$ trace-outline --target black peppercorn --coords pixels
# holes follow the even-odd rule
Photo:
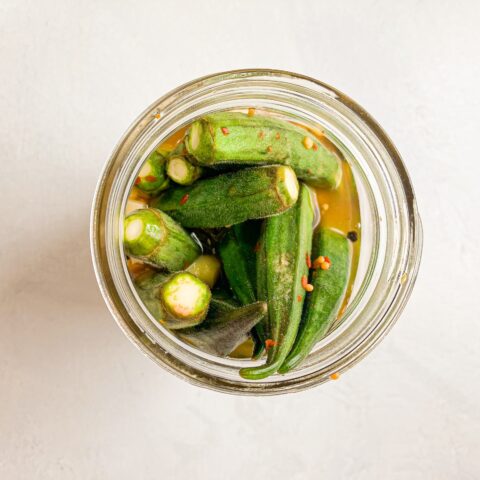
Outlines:
[[[348,231],[347,237],[350,241],[355,242],[358,240],[358,233],[355,231],[350,231],[349,233]]]

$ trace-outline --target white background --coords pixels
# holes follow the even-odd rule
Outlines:
[[[1,195],[0,276],[0,479],[14,479],[258,479],[478,479],[480,475],[480,303],[479,216],[480,198],[479,5],[478,1],[274,1],[4,0],[0,1],[0,186]],[[105,307],[93,276],[88,241],[89,208],[98,176],[115,143],[138,113],[165,92],[198,76],[223,70],[250,67],[283,68],[316,77],[349,94],[368,110],[390,134],[403,156],[415,186],[425,231],[423,263],[414,293],[401,319],[384,342],[360,364],[333,383],[299,394],[272,398],[238,398],[195,388],[169,375],[139,353],[121,333]]]

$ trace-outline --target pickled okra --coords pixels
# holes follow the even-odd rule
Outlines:
[[[313,242],[313,258],[328,258],[328,268],[319,268],[313,271],[311,279],[314,288],[307,298],[302,322],[294,345],[287,358],[280,369],[280,373],[285,373],[294,368],[304,360],[318,341],[324,336],[336,318],[341,307],[349,279],[352,249],[350,240],[343,233],[330,229],[320,228],[315,234]]]
[[[172,274],[161,273],[153,273],[149,271],[144,275],[139,277],[136,281],[137,292],[147,308],[155,319],[171,329],[182,329],[200,324],[206,317],[208,311],[211,295],[209,287],[203,282],[192,274],[187,272],[180,272]]]
[[[298,183],[294,172],[290,167],[280,166],[270,166],[243,170],[224,174],[211,178],[199,180],[189,187],[171,187],[152,202],[152,206],[165,212],[185,227],[211,228],[227,226],[243,222],[250,219],[263,218],[278,214],[290,208],[296,202],[298,195]]]
[[[224,238],[220,243],[218,248],[226,276],[229,282],[231,288],[241,303],[245,305],[256,301],[257,297],[256,290],[256,253],[260,230],[258,222],[251,221],[236,225],[229,229]],[[259,322],[255,327],[254,336],[255,346],[254,353],[254,357],[258,357],[263,350],[265,340],[263,322]]]
[[[126,205],[123,238],[128,270],[140,301],[156,321],[171,330],[180,341],[212,355],[257,360],[252,364],[247,359],[237,373],[246,381],[259,381],[271,375],[284,375],[299,369],[318,341],[328,335],[342,315],[350,296],[358,262],[361,232],[358,198],[352,172],[337,146],[318,129],[303,127],[250,108],[248,115],[237,112],[219,112],[202,116],[184,130],[169,137],[142,165]]]
[[[190,162],[188,158],[188,154],[185,149],[183,141],[169,156],[166,165],[166,172],[169,178],[179,185],[190,185],[196,181],[202,174],[202,168]]]
[[[196,276],[207,284],[211,288],[213,288],[219,277],[221,270],[221,262],[216,256],[212,255],[201,255],[185,270]]]
[[[200,247],[185,230],[165,213],[155,209],[150,208],[135,211],[129,214],[124,220],[124,245],[125,251],[128,255],[164,269],[171,271],[178,271],[192,263],[201,253]]]
[[[200,118],[193,123],[186,138],[186,149],[199,165],[214,167],[226,164],[245,165],[280,164],[292,167],[298,178],[316,187],[329,188],[336,188],[340,182],[342,173],[339,159],[311,134],[304,129],[283,120],[267,116],[257,115],[251,116],[236,112],[217,112]]]
[[[266,364],[258,367],[251,367],[240,370],[240,374],[243,378],[255,380],[267,377],[275,373],[281,366],[294,342],[301,316],[305,294],[304,285],[304,280],[308,275],[308,267],[305,260],[306,256],[310,254],[311,248],[314,213],[309,188],[301,184],[299,199],[295,207],[281,215],[266,220],[265,239],[266,277],[268,301],[268,329],[270,345]]]
[[[266,221],[262,225],[258,241],[255,247],[256,254],[255,271],[255,276],[256,296],[257,300],[268,302],[266,261],[265,240],[265,233]],[[265,318],[256,325],[254,338],[255,342],[255,345],[253,353],[253,358],[258,360],[265,350],[265,341],[269,336],[267,319]]]
[[[135,185],[138,189],[147,194],[152,195],[158,194],[159,192],[169,187],[169,179],[166,174],[166,156],[165,152],[155,150],[157,151],[152,152],[143,165],[135,181]]]
[[[250,222],[245,222],[240,224],[232,226],[227,232],[218,247],[219,253],[227,279],[231,288],[241,303],[245,305],[256,301],[255,283],[256,279],[255,262],[255,248],[258,238],[258,226]]]
[[[165,311],[165,316],[162,322],[171,329],[177,329],[197,325],[203,321],[207,314],[211,296],[211,292],[208,286],[198,278],[192,274],[187,272],[179,272],[168,278],[159,288],[158,295]]]

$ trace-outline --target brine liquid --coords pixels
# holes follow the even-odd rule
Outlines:
[[[308,129],[328,149],[336,153],[341,160],[343,174],[341,183],[336,190],[330,190],[314,189],[316,194],[321,214],[320,226],[339,230],[346,235],[350,232],[355,232],[357,236],[357,241],[352,242],[352,262],[350,278],[345,297],[336,322],[333,327],[338,324],[350,299],[357,271],[360,253],[361,227],[360,208],[358,195],[353,174],[350,166],[336,146],[324,135],[323,131],[296,123],[298,125]],[[125,213],[147,205],[149,199],[137,189],[133,187],[130,194]],[[176,132],[164,141],[158,148],[164,151],[172,151],[184,137],[189,127],[185,127]],[[233,358],[251,358],[254,345],[250,338],[229,355]],[[145,268],[152,268],[143,265],[142,262],[129,260],[126,264],[133,279]]]

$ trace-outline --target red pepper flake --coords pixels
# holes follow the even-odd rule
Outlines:
[[[224,127],[222,127],[221,130],[224,135],[228,135],[229,133],[229,132],[228,128]]]
[[[306,264],[309,269],[311,268],[312,264],[310,255],[309,255],[307,251],[306,256]]]
[[[265,137],[265,133],[262,131],[260,131],[258,135],[259,139],[263,139]]]
[[[337,372],[336,372],[332,374],[331,373],[330,378],[332,380],[338,380],[340,376],[341,375]]]
[[[300,295],[297,296],[297,301],[300,302],[301,302],[303,297]]]
[[[260,242],[257,242],[253,249],[254,252],[256,253],[260,250],[261,246]]]
[[[160,119],[161,115],[162,114],[158,113],[153,116],[157,119]]]
[[[318,149],[317,143],[316,145],[314,142],[312,149],[315,151],[319,150]]]
[[[325,262],[330,263],[331,265],[331,261],[328,256],[323,257],[325,258]]]
[[[150,175],[149,175],[145,177],[145,180],[148,182],[155,182],[157,181],[157,177]]]
[[[266,350],[268,350],[273,347],[277,345],[277,342],[272,339],[266,339],[265,342],[265,346]]]
[[[181,199],[179,203],[180,205],[184,205],[188,200],[189,199],[189,195],[188,193],[184,195]]]
[[[314,288],[313,285],[309,284],[308,281],[307,276],[303,275],[301,281],[302,287],[303,287],[305,291],[309,292],[313,291]]]
[[[275,136],[275,137],[278,141],[280,138],[280,134],[278,131]]]
[[[273,149],[272,150],[272,146],[268,146],[266,150],[267,150],[268,153],[271,153]]]
[[[141,178],[139,177],[137,177],[134,183],[136,185],[137,185],[141,182]]]

